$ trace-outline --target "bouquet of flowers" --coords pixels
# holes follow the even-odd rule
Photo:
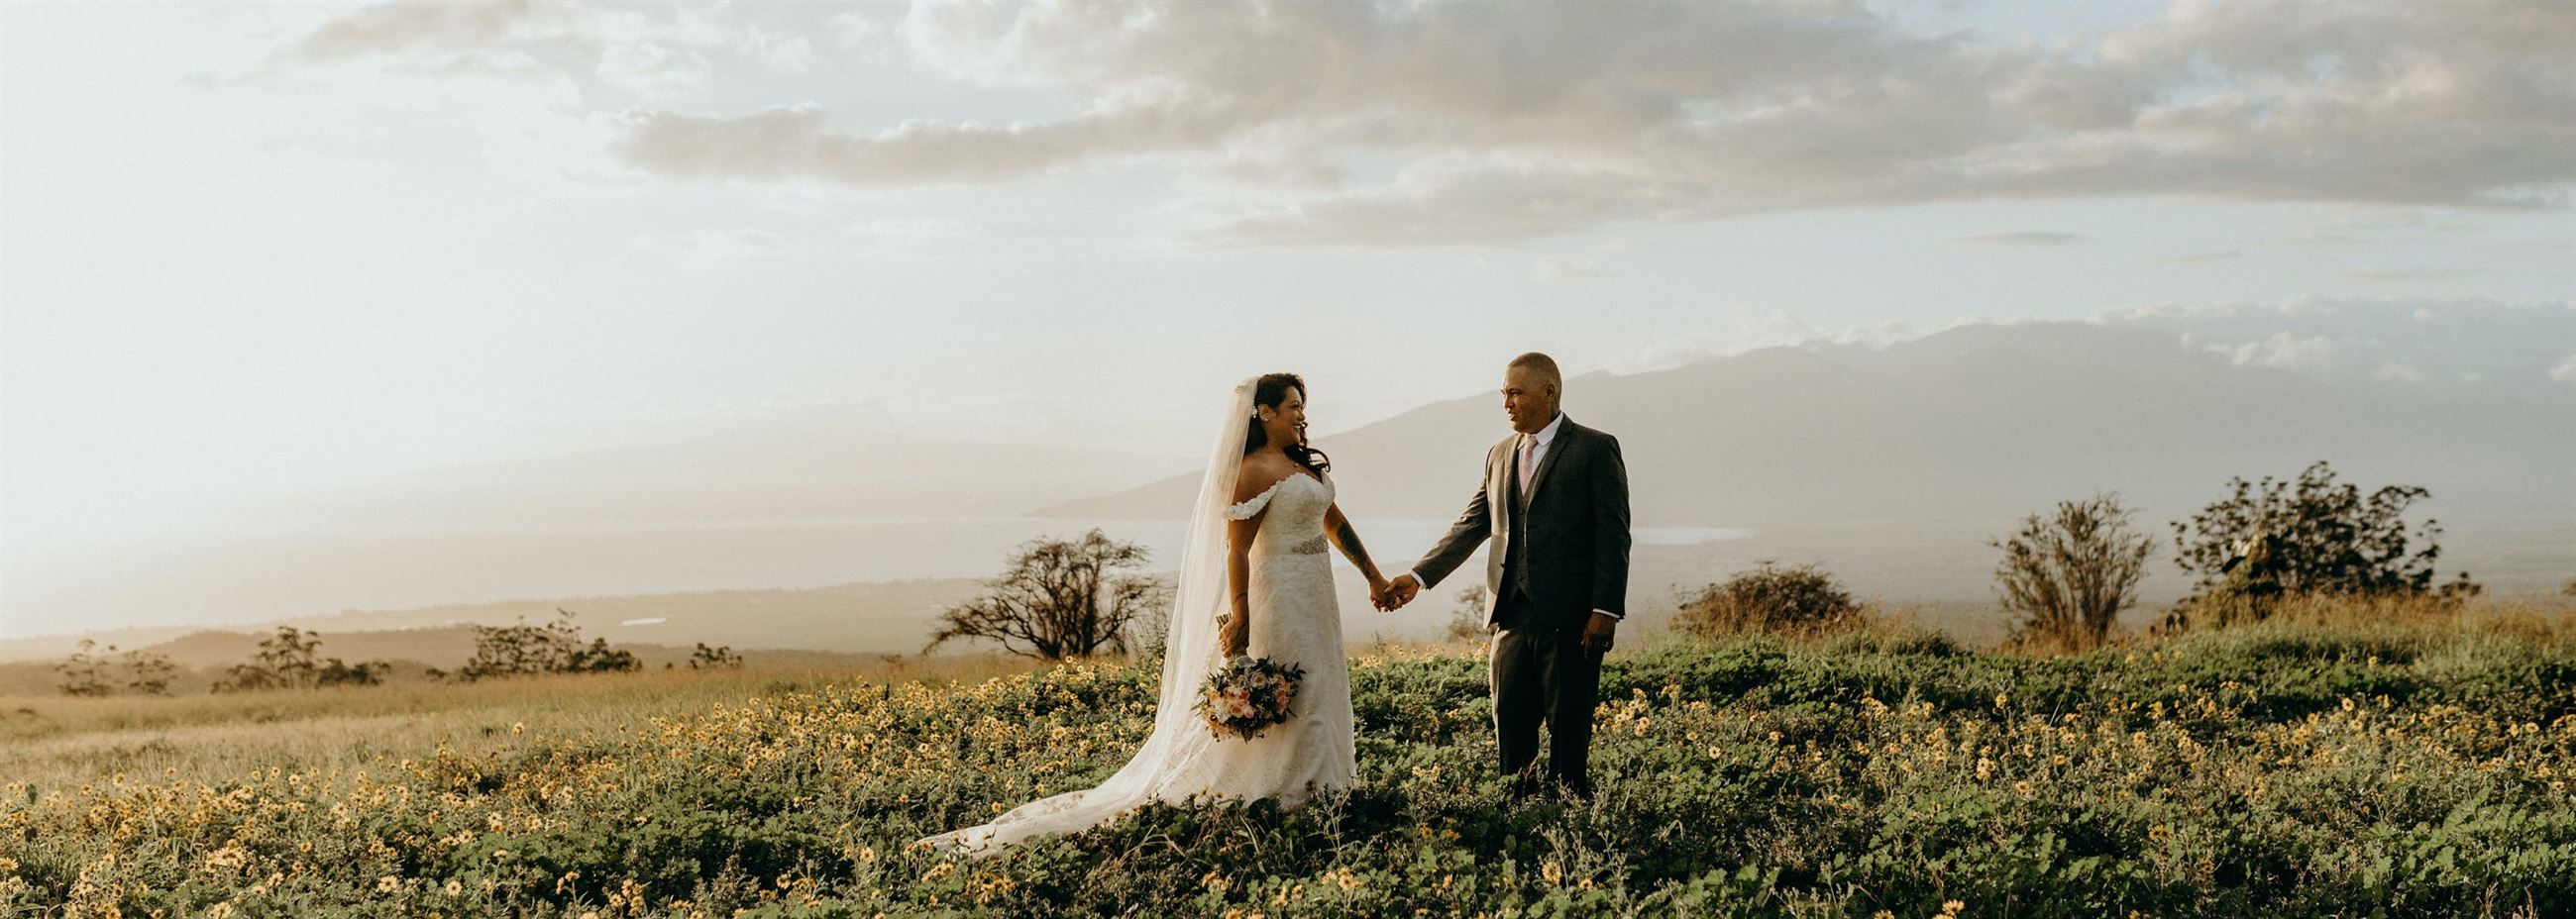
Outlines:
[[[1302,666],[1294,664],[1281,665],[1269,658],[1233,657],[1213,668],[1192,708],[1204,718],[1214,737],[1222,738],[1230,733],[1247,740],[1258,736],[1269,727],[1285,722],[1291,714],[1291,705],[1304,674]]]

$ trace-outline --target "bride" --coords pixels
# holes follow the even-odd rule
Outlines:
[[[987,852],[1031,837],[1086,829],[1154,801],[1182,803],[1198,798],[1273,799],[1295,805],[1319,792],[1347,788],[1355,781],[1354,718],[1327,545],[1336,546],[1367,578],[1375,597],[1387,584],[1335,503],[1328,458],[1305,444],[1305,386],[1299,376],[1282,373],[1249,379],[1237,386],[1200,489],[1176,586],[1156,714],[1151,733],[1131,760],[1099,786],[1040,799],[1006,812],[990,823],[929,837],[921,843],[973,852]],[[1287,720],[1251,739],[1214,736],[1190,705],[1218,657],[1248,654],[1305,669]]]

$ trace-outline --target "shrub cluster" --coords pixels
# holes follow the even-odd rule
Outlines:
[[[633,653],[609,647],[604,638],[594,639],[585,647],[570,610],[557,609],[557,619],[544,625],[529,625],[523,620],[509,626],[475,626],[476,652],[463,667],[451,674],[433,670],[432,675],[468,682],[492,678],[557,673],[629,672],[642,668]],[[693,668],[701,661],[693,658]]]

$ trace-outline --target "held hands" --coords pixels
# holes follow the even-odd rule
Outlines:
[[[1390,612],[1399,609],[1412,601],[1421,589],[1421,584],[1412,574],[1408,573],[1386,582],[1372,587],[1372,603],[1378,610]]]

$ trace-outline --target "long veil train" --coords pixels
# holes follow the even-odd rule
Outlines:
[[[1155,800],[1179,802],[1208,786],[1215,776],[1201,774],[1200,765],[1217,742],[1191,709],[1190,696],[1206,678],[1215,657],[1218,615],[1226,611],[1226,516],[1236,487],[1251,417],[1256,379],[1246,379],[1236,387],[1217,434],[1191,517],[1175,589],[1154,723],[1148,738],[1123,767],[1096,787],[1051,796],[1016,807],[988,823],[921,839],[933,846],[983,853],[1035,836],[1083,830]]]

